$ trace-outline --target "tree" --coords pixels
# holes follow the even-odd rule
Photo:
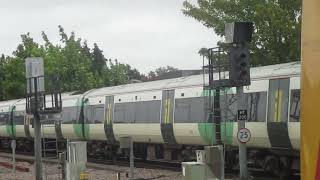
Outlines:
[[[82,47],[83,51],[83,52],[88,58],[92,58],[91,50],[88,46],[86,39],[83,43]]]
[[[5,56],[3,53],[0,58],[0,101],[4,100],[4,83],[3,81],[5,80],[4,67],[5,60]]]
[[[204,48],[201,48],[198,52],[199,55],[204,57],[208,57],[208,49],[203,47]]]
[[[62,26],[59,26],[59,34],[61,38],[59,43],[55,44],[51,42],[45,32],[41,33],[44,43],[43,45],[36,43],[29,33],[21,35],[21,41],[11,56],[0,55],[0,100],[5,100],[10,99],[21,98],[25,96],[25,67],[24,60],[28,57],[42,57],[44,61],[45,76],[49,78],[59,76],[61,87],[63,92],[72,91],[83,92],[93,88],[96,88],[113,85],[118,85],[126,83],[131,79],[140,79],[144,76],[136,69],[127,64],[122,64],[116,60],[106,59],[101,50],[95,42],[92,49],[88,46],[87,41],[82,41],[82,38],[77,38],[74,32],[67,34]],[[47,78],[45,88],[53,88],[52,80],[48,79]]]
[[[255,31],[253,35],[253,41],[251,45],[252,54],[251,61],[253,65],[261,65],[274,64],[300,60],[300,42],[301,6],[301,0],[284,0],[280,1],[276,0],[270,0],[268,1],[260,0],[198,0],[196,6],[188,1],[184,1],[182,11],[186,16],[193,17],[207,27],[213,29],[217,35],[224,36],[224,24],[228,22],[239,21],[253,21],[255,26]]]
[[[6,57],[6,59],[3,68],[4,79],[3,80],[3,87],[2,85],[3,91],[3,98],[6,99],[20,98],[24,97],[25,93],[25,81],[26,83],[25,77],[25,73],[24,62],[21,58],[15,57],[14,58],[10,57]]]
[[[22,43],[18,45],[17,50],[13,52],[13,56],[14,55],[17,57],[21,58],[21,60],[23,60],[28,57],[36,57],[43,56],[45,52],[44,51],[43,47],[40,47],[38,43],[34,42],[33,38],[31,36],[30,38],[30,33],[26,33],[28,34],[22,34],[21,37]]]
[[[178,71],[180,70],[174,67],[168,66],[165,67],[160,67],[154,70],[155,71],[150,71],[146,77],[144,77],[144,81],[158,80],[157,79],[157,77],[161,76],[170,72],[173,72]]]
[[[156,75],[159,76],[166,73],[171,72],[172,72],[180,70],[171,66],[167,66],[165,67],[160,67],[155,70]]]
[[[76,39],[74,32],[71,32],[70,38],[66,35],[62,27],[60,25],[59,29],[61,38],[61,42],[62,42],[64,46],[61,50],[62,56],[61,64],[59,65],[60,71],[60,79],[63,83],[63,91],[75,91],[73,90],[81,91],[85,91],[89,89],[94,88],[96,84],[93,73],[90,69],[91,65],[91,59],[86,56],[83,51],[81,44],[81,39],[79,38]]]
[[[129,79],[126,66],[123,64],[119,63],[117,59],[115,59],[113,63],[111,60],[109,61],[110,71],[110,85],[114,86],[127,83]]]
[[[106,64],[105,58],[103,54],[103,51],[99,49],[98,45],[95,43],[94,42],[94,46],[92,54],[93,58],[92,65],[92,71],[98,73],[96,74],[101,75]]]

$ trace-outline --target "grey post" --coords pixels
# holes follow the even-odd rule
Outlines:
[[[126,136],[128,137],[120,137],[119,141],[120,143],[120,149],[125,149],[130,151],[129,154],[130,158],[129,156],[130,166],[129,175],[129,179],[132,180],[134,179],[134,155],[133,142],[133,138],[130,136]],[[128,175],[128,173],[125,174]]]
[[[41,138],[41,129],[40,120],[38,116],[37,118],[33,119],[35,120],[34,125],[35,137],[34,137],[35,159],[36,164],[35,168],[36,176],[36,180],[42,180],[42,155]]]
[[[247,180],[248,178],[247,158],[247,153],[246,144],[244,143],[238,142],[239,146],[239,156],[240,174],[240,180]],[[243,86],[241,86],[236,88],[237,94],[237,103],[238,109],[243,109],[245,104],[244,100],[243,91]],[[245,128],[245,121],[243,120],[238,121],[238,130]]]
[[[44,72],[43,59],[41,58],[31,57],[25,59],[26,70],[27,88],[27,97],[31,98],[30,106],[31,106],[31,113],[33,114],[34,118],[34,123],[33,121],[35,135],[34,140],[34,145],[35,167],[35,172],[36,180],[41,180],[43,179],[42,174],[42,158],[41,135],[41,127],[39,111],[39,103],[42,103],[39,99],[40,94],[44,92]],[[27,105],[27,109],[30,111],[29,107]]]
[[[14,175],[16,171],[16,167],[15,154],[16,145],[16,141],[14,138],[11,142],[12,154],[13,162],[12,169]]]
[[[132,180],[134,179],[134,159],[133,144],[133,140],[131,136],[130,139],[130,170],[129,179]]]
[[[36,166],[35,167],[36,180],[42,180],[42,156],[41,137],[41,130],[40,117],[37,110],[38,108],[38,101],[37,82],[37,78],[34,78],[35,94],[35,103],[34,122],[34,127],[35,135],[34,139],[35,159]]]

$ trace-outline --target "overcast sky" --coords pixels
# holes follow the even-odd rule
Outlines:
[[[215,46],[217,41],[221,39],[214,34],[213,30],[207,28],[192,18],[184,16],[181,11],[183,0],[66,0],[30,0],[26,1],[22,0],[1,0],[0,13],[1,20],[0,37],[0,53],[11,55],[20,41],[20,35],[24,33],[30,32],[32,37],[38,42],[42,43],[41,36],[41,31],[45,31],[52,42],[59,42],[58,25],[62,25],[68,34],[72,31],[76,32],[76,36],[88,40],[88,44],[92,46],[94,42],[98,43],[107,58],[116,58],[120,61],[131,65],[144,73],[158,67],[168,65],[183,69],[198,69],[202,66],[202,61],[197,52],[202,47],[210,47]]]

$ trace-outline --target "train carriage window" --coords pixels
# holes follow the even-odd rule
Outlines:
[[[146,122],[148,118],[148,114],[147,107],[145,104],[147,102],[138,102],[134,103],[135,116],[134,117],[134,122],[137,123],[142,122],[140,123]]]
[[[103,123],[104,121],[104,105],[94,105],[91,110],[93,111],[92,118],[90,121],[96,124],[97,123]]]
[[[16,111],[15,113],[14,111],[13,124],[16,125],[24,125],[24,113],[21,111]]]
[[[159,123],[160,119],[160,111],[161,101],[157,100],[155,101],[149,101],[137,102],[121,103],[117,103],[115,104],[114,115],[114,122],[117,123]]]
[[[299,122],[300,120],[300,90],[296,89],[291,91],[290,109],[290,122]]]
[[[175,104],[175,113],[174,111],[175,116],[174,119],[175,123],[183,123],[190,122],[191,104],[189,100],[189,98],[185,99],[176,99]]]
[[[116,103],[114,106],[114,123],[125,123],[125,113],[126,109],[124,108],[126,108],[125,104],[121,103]]]
[[[6,125],[8,121],[9,117],[7,113],[0,113],[0,125]]]
[[[63,124],[69,124],[76,123],[79,117],[78,113],[79,114],[80,114],[80,110],[78,110],[79,108],[77,110],[77,107],[64,107],[62,111],[62,118]]]
[[[84,105],[83,109],[84,111],[84,122],[89,124],[92,120],[93,118],[93,106],[91,105]]]
[[[266,106],[267,96],[267,92],[257,92],[253,93],[246,93],[245,96],[246,108],[248,112],[248,121],[251,122],[264,122],[266,119]]]
[[[237,106],[237,102],[236,95],[234,94],[222,94],[224,95],[220,95],[220,102],[221,116],[221,120],[224,121],[236,121]]]
[[[175,102],[174,123],[194,123],[205,122],[205,116],[204,101],[204,97],[195,97],[194,98],[190,98],[176,99]]]
[[[134,123],[135,121],[135,112],[134,103],[130,102],[132,103],[125,103],[127,107],[126,109],[128,110],[125,112],[126,122]]]
[[[195,122],[205,122],[205,115],[204,98],[202,97],[199,97],[195,98],[190,98],[191,103],[190,110],[191,110],[190,115],[190,121]]]
[[[251,122],[264,122],[266,118],[266,110],[267,92],[256,92],[252,93],[245,93],[244,95],[245,105],[247,105],[243,108],[247,109],[248,115],[248,121]],[[221,113],[222,121],[237,121],[236,116],[237,118],[237,111],[238,109],[236,95],[234,94],[229,94],[225,95],[221,95],[220,99]]]
[[[132,104],[134,104],[135,116],[134,122],[137,123],[159,123],[160,121],[160,113],[161,101],[159,100],[155,101],[150,101],[136,102]]]
[[[42,119],[47,121],[44,122],[44,124],[53,124],[57,121],[61,121],[62,119],[62,117],[60,113],[58,114],[43,114],[39,117]]]
[[[114,123],[131,123],[133,122],[134,114],[134,110],[132,104],[133,103],[116,103],[114,109]]]

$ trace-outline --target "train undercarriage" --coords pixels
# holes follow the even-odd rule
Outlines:
[[[272,174],[278,177],[287,177],[294,173],[300,173],[300,168],[299,151],[283,149],[274,149],[256,148],[248,147],[248,165],[249,169],[262,170],[266,173]],[[196,155],[195,151],[203,149],[203,146],[183,145],[148,144],[146,143],[134,143],[134,155],[136,159],[152,161],[168,161],[173,162],[196,161]],[[118,144],[112,144],[102,141],[88,141],[87,148],[88,158],[100,160],[115,160],[129,157],[129,151],[120,149]],[[233,171],[239,169],[238,160],[238,148],[231,146],[225,146],[225,165],[226,171]],[[34,148],[33,139],[19,138],[17,140],[16,153],[27,153],[32,154]],[[11,152],[11,138],[0,138],[0,148],[2,151]],[[58,142],[59,153],[66,150],[66,140],[62,140]],[[50,149],[57,147],[46,147]]]

